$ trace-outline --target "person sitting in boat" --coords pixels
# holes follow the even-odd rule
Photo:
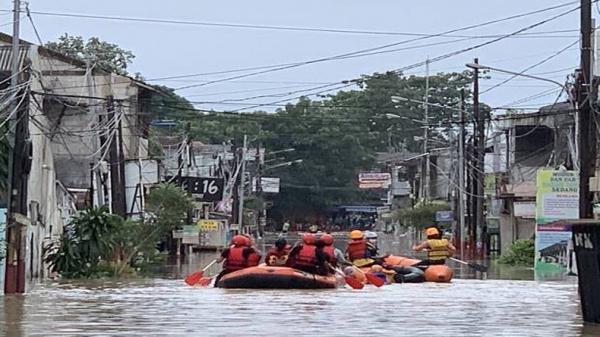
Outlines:
[[[362,231],[358,230],[353,230],[350,234],[350,240],[346,249],[346,254],[350,262],[359,267],[364,267],[372,265],[376,261],[373,259],[377,257],[377,248],[370,243],[366,240]]]
[[[288,259],[288,256],[291,248],[286,239],[281,237],[275,241],[274,245],[267,253],[265,259],[265,263],[269,266],[285,266]]]
[[[425,232],[427,236],[427,240],[425,240],[418,245],[413,245],[413,250],[418,251],[427,250],[428,258],[418,263],[417,265],[438,265],[445,264],[447,258],[452,256],[456,250],[453,244],[449,240],[442,238],[440,231],[435,227],[428,227]]]
[[[250,244],[249,245],[253,250],[249,255],[247,261],[247,267],[259,266],[262,256],[259,250],[256,246],[256,242],[254,238],[252,236],[244,234],[244,236],[248,238],[250,240]]]
[[[347,261],[342,251],[334,246],[334,239],[332,235],[328,233],[322,235],[320,239],[324,242],[325,246],[323,251],[331,257],[331,264],[336,267],[341,266],[347,266],[352,264]]]
[[[323,250],[324,246],[325,246],[322,240],[317,240],[315,235],[311,233],[305,233],[302,238],[302,242],[294,247],[290,252],[286,265],[292,268],[298,269],[310,273],[324,275],[328,274],[327,266],[328,256]]]
[[[253,254],[258,255],[260,260],[260,253],[256,249],[251,246],[251,241],[247,236],[241,235],[235,235],[231,241],[231,246],[223,251],[217,261],[217,263],[224,262],[222,271],[217,276],[215,279],[215,287],[224,275],[249,267],[249,257]]]

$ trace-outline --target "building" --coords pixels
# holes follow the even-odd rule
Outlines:
[[[516,240],[533,238],[535,231],[536,179],[537,171],[542,168],[560,168],[573,169],[573,158],[575,158],[575,138],[573,109],[569,103],[561,103],[545,107],[534,113],[523,113],[499,116],[498,133],[493,137],[494,143],[488,143],[489,152],[486,157],[486,171],[495,185],[488,197],[488,227],[492,233],[498,231],[501,251],[504,251]]]
[[[42,251],[45,243],[58,238],[78,206],[95,205],[107,205],[116,213],[126,215],[125,184],[125,161],[147,158],[148,146],[147,137],[149,117],[148,112],[149,97],[157,91],[132,77],[118,75],[22,40],[18,56],[21,97],[18,101],[28,133],[23,140],[25,157],[23,170],[26,193],[22,194],[20,223],[26,231],[24,246],[25,253],[19,258],[18,278],[19,288],[27,280],[45,275],[47,270],[42,261]],[[8,35],[0,33],[0,90],[7,88],[9,82],[12,38]],[[0,99],[13,100],[13,96],[5,94]]]

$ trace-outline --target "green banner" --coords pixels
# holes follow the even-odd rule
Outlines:
[[[579,175],[578,171],[551,170],[543,169],[537,171],[536,190],[536,224],[545,224],[556,220],[575,219],[579,219]]]

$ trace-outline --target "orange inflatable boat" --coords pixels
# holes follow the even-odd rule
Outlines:
[[[335,275],[322,276],[308,273],[295,269],[287,267],[278,267],[262,265],[247,268],[227,274],[220,279],[217,286],[221,288],[240,288],[263,289],[313,289],[336,288],[339,282]]]
[[[451,282],[453,275],[453,270],[449,267],[445,265],[429,265],[424,270],[424,276],[426,281],[431,282]],[[405,266],[413,266],[420,261],[420,260],[403,257],[399,256],[390,255],[384,259],[384,262],[390,265]]]

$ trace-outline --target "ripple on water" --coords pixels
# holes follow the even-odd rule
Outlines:
[[[157,336],[165,335],[184,336],[196,335],[209,336],[262,336],[272,334],[291,336],[355,336],[359,335],[418,336],[430,336],[436,332],[448,336],[559,336],[600,335],[600,329],[582,326],[578,304],[577,289],[574,283],[489,280],[456,280],[450,284],[400,284],[380,288],[368,287],[359,291],[347,289],[327,290],[269,290],[259,291],[188,287],[179,280],[151,280],[110,283],[95,282],[42,284],[26,297],[6,297],[0,303],[0,331],[9,336],[129,336],[134,335]]]

